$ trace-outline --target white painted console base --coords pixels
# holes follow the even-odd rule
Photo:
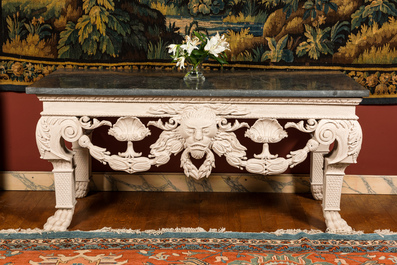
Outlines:
[[[44,228],[48,230],[66,230],[71,221],[77,197],[85,196],[90,175],[89,155],[116,170],[131,173],[148,171],[152,166],[160,166],[167,163],[172,155],[182,153],[181,162],[185,175],[198,180],[209,177],[215,164],[215,155],[224,156],[230,165],[255,174],[270,175],[277,175],[305,160],[309,153],[312,153],[311,187],[314,198],[322,199],[324,215],[328,230],[334,232],[348,232],[352,230],[339,215],[342,187],[345,168],[352,163],[356,163],[362,141],[362,132],[355,113],[355,107],[362,99],[350,98],[212,98],[193,97],[187,98],[119,96],[65,96],[53,95],[47,96],[37,95],[43,103],[42,116],[37,125],[36,138],[41,157],[52,163],[55,182],[56,204],[57,212],[49,219]],[[301,149],[293,150],[285,158],[271,153],[269,146],[288,136],[288,130],[296,130],[313,135]],[[109,126],[109,134],[118,140],[127,142],[126,150],[117,154],[112,154],[105,149],[106,143],[97,145],[91,141],[90,135],[97,127]],[[150,154],[147,158],[134,150],[133,142],[143,140],[154,126],[162,130],[158,140],[150,146]],[[237,130],[245,130],[245,136],[255,142],[263,144],[263,151],[251,158],[246,156],[246,147],[241,144],[233,132]],[[204,159],[203,163],[198,169],[192,162],[191,158]],[[255,123],[251,127],[237,119],[254,119]],[[282,127],[278,121],[280,119],[297,120]],[[64,140],[73,143],[73,151],[67,150],[63,144]],[[153,118],[147,125],[141,123],[140,117]],[[106,117],[120,117],[115,123],[110,122]],[[335,148],[324,158],[333,142]]]

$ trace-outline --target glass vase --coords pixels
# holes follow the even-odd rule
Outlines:
[[[199,83],[204,81],[205,79],[203,72],[202,65],[202,63],[201,63],[194,65],[192,64],[187,66],[188,71],[184,77],[185,82],[186,81],[197,82]]]

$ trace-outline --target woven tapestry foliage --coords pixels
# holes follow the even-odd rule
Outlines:
[[[129,69],[140,66],[152,66],[173,67],[167,48],[169,44],[182,43],[185,36],[197,31],[212,35],[217,33],[226,34],[231,49],[227,54],[230,68],[237,67],[271,69],[319,69],[342,70],[371,91],[371,97],[396,98],[397,76],[395,72],[397,61],[397,0],[187,0],[40,0],[36,1],[20,0],[2,0],[2,59],[0,63],[1,83],[6,84],[26,85],[61,67],[112,68]]]

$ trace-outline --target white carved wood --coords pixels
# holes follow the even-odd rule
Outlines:
[[[327,230],[331,232],[349,232],[353,230],[341,217],[339,213],[340,209],[340,201],[345,168],[352,163],[356,163],[358,155],[360,151],[362,142],[362,132],[358,121],[344,120],[320,120],[319,126],[315,132],[314,136],[322,145],[328,145],[334,141],[335,141],[335,146],[328,157],[325,160],[323,194],[324,196],[322,205],[327,226]]]
[[[267,99],[245,98],[173,98],[105,97],[39,96],[44,103],[44,110],[38,124],[36,134],[37,142],[42,158],[53,162],[55,179],[61,184],[56,184],[57,204],[58,212],[46,222],[46,230],[66,230],[73,215],[75,199],[74,188],[76,182],[77,197],[85,196],[89,179],[89,167],[79,164],[87,164],[87,151],[94,158],[116,170],[131,173],[146,171],[153,166],[160,166],[169,162],[171,156],[181,153],[181,165],[187,177],[198,179],[208,178],[216,164],[215,155],[224,156],[229,164],[235,167],[252,173],[266,175],[283,173],[287,168],[295,166],[302,162],[312,153],[311,177],[313,196],[319,200],[323,194],[323,208],[327,226],[330,231],[350,231],[350,228],[339,215],[340,197],[345,167],[351,163],[356,163],[362,140],[362,133],[354,110],[360,99],[343,99],[271,98]],[[295,129],[312,135],[303,148],[291,151],[285,158],[271,152],[271,144],[279,142],[288,137],[287,129]],[[106,148],[94,144],[88,135],[96,129],[103,126],[109,127],[109,135],[122,142],[126,142],[126,150],[112,155]],[[156,127],[162,130],[160,136],[150,147],[150,153],[147,158],[134,149],[134,142],[142,140],[151,134],[150,127]],[[263,145],[262,152],[248,159],[246,152],[246,147],[241,144],[234,132],[238,130],[244,130],[245,136],[255,142]],[[239,122],[238,118],[252,118],[257,119],[250,129],[248,124]],[[288,122],[283,128],[277,120],[284,118],[302,119],[297,122]],[[72,142],[76,155],[64,147],[63,140]],[[334,141],[336,146],[324,162],[323,156]],[[99,121],[97,117],[116,117],[120,118],[113,124],[105,119]],[[145,126],[138,117],[151,117],[152,121]],[[203,159],[203,163],[197,168],[192,159]]]
[[[82,147],[78,144],[78,140],[72,143],[72,148],[74,153],[75,175],[75,192],[76,198],[82,198],[86,196],[88,192],[88,185],[90,180],[91,174],[91,161],[88,149]]]
[[[324,168],[324,155],[329,153],[329,146],[320,145],[315,151],[311,152],[311,163],[310,168],[311,166],[310,174],[311,192],[314,199],[318,200],[322,200],[323,198],[323,190]]]
[[[78,119],[74,117],[50,117],[42,116],[39,121],[36,130],[36,141],[42,158],[47,160],[52,163],[53,167],[57,211],[53,216],[49,218],[44,226],[44,230],[64,231],[70,224],[72,218],[76,201],[75,197],[75,182],[74,173],[75,171],[73,159],[73,153],[65,147],[64,141],[75,142],[83,135],[83,131],[79,124]]]

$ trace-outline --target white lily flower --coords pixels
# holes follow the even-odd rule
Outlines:
[[[186,68],[185,67],[185,57],[181,56],[182,57],[178,57],[177,60],[176,66],[178,67],[179,65],[180,69]]]
[[[178,46],[179,45],[174,44],[169,45],[167,48],[169,49],[168,51],[169,53],[173,53],[173,56],[175,56]]]
[[[203,48],[211,54],[212,54],[216,57],[218,57],[218,54],[223,52],[226,50],[230,50],[229,45],[229,44],[226,40],[226,39],[225,35],[220,36],[218,32],[217,33],[217,34],[209,39],[207,37],[207,45]]]
[[[200,40],[196,37],[195,36],[192,40],[189,36],[186,36],[186,43],[181,45],[180,47],[187,52],[187,53],[189,57],[194,49],[199,49],[198,46],[200,44]]]

